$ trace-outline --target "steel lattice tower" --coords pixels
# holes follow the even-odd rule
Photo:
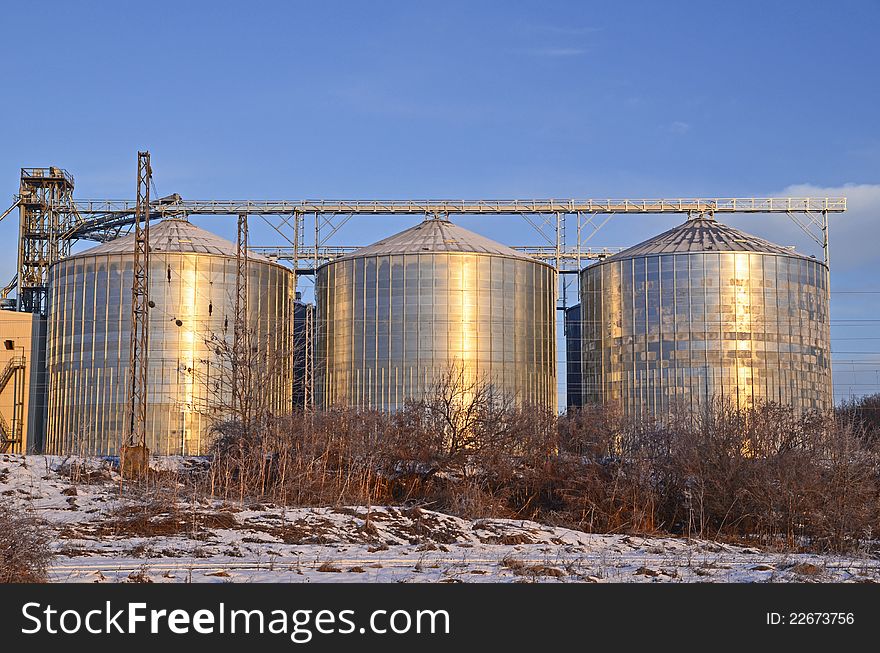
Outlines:
[[[43,168],[22,168],[18,200],[20,215],[20,230],[17,277],[18,291],[18,311],[46,314],[47,310],[48,282],[48,270],[51,265],[70,253],[71,240],[63,236],[68,231],[74,184],[73,177],[66,171],[56,167]]]
[[[127,446],[145,446],[148,381],[149,313],[149,270],[150,266],[149,221],[150,189],[152,174],[150,163],[150,152],[138,152],[137,191],[136,200],[131,320],[129,368],[129,412]]]
[[[237,243],[237,254],[236,297],[235,308],[232,377],[233,393],[233,408],[238,411],[239,417],[246,424],[249,401],[247,396],[250,391],[250,360],[248,322],[248,225],[247,214],[238,214]]]

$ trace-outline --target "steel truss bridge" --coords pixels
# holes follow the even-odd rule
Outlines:
[[[321,264],[358,248],[327,244],[353,216],[383,217],[401,215],[447,218],[458,215],[506,216],[525,219],[537,232],[541,245],[514,247],[530,256],[553,265],[561,274],[579,271],[585,261],[604,258],[624,248],[590,246],[591,239],[614,215],[683,214],[687,215],[746,214],[786,214],[822,248],[825,264],[829,265],[828,215],[846,211],[846,198],[786,197],[758,198],[561,199],[461,200],[186,200],[175,194],[151,201],[149,219],[194,216],[237,216],[240,222],[256,215],[272,227],[279,237],[278,245],[248,247],[250,251],[288,262],[298,274],[311,274]],[[45,313],[49,267],[70,254],[72,244],[78,240],[109,241],[127,232],[135,221],[135,200],[73,199],[74,179],[67,171],[56,167],[21,169],[20,189],[12,206],[0,215],[1,221],[18,208],[20,223],[17,275],[2,291],[3,299],[18,286],[18,310]]]

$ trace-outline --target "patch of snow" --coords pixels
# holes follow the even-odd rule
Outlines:
[[[51,569],[51,580],[66,582],[653,582],[880,582],[880,561],[871,557],[779,553],[709,541],[669,537],[593,534],[521,520],[499,519],[469,520],[424,509],[387,506],[355,506],[294,508],[254,502],[238,504],[175,493],[173,474],[205,467],[204,458],[154,459],[150,468],[170,476],[171,498],[145,494],[119,477],[114,460],[0,454],[0,500],[43,519],[51,531],[57,555]]]

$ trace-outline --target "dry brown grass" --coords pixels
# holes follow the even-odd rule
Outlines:
[[[149,575],[149,567],[146,565],[142,565],[139,569],[130,573],[124,582],[131,584],[152,584],[153,582]]]
[[[342,570],[329,562],[323,562],[317,569],[318,572],[335,573],[341,573]]]

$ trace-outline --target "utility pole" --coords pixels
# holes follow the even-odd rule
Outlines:
[[[138,151],[137,188],[135,218],[130,343],[129,366],[128,429],[126,441],[121,453],[123,475],[141,476],[146,472],[149,453],[146,447],[146,430],[148,379],[149,315],[150,302],[149,293],[150,252],[149,237],[151,169],[149,152]]]

